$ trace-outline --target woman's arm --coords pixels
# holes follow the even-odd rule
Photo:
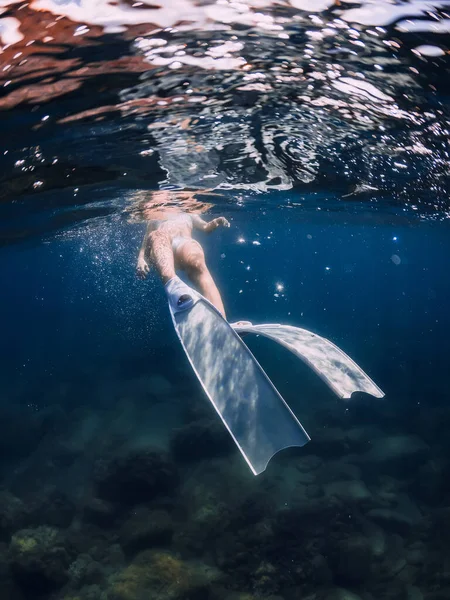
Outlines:
[[[191,215],[193,226],[196,229],[204,232],[209,233],[221,226],[226,227],[230,227],[229,221],[224,217],[220,217],[216,218],[209,222],[204,221],[202,218],[197,215]]]
[[[147,253],[149,244],[149,236],[151,232],[155,229],[154,221],[149,221],[143,239],[139,252],[138,257],[136,268],[136,273],[139,278],[144,279],[147,275],[150,269],[148,262],[146,258]]]

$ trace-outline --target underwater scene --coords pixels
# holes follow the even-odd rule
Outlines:
[[[450,0],[0,0],[0,600],[450,600],[450,285]]]

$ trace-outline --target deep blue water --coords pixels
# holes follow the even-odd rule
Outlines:
[[[218,205],[210,215],[224,214],[231,220],[232,228],[209,234],[197,234],[205,249],[208,264],[222,292],[230,320],[249,319],[255,322],[284,322],[308,328],[334,340],[374,372],[386,376],[393,386],[398,379],[403,389],[412,376],[416,379],[409,393],[425,380],[434,388],[432,373],[442,372],[446,359],[444,349],[449,326],[448,310],[449,282],[445,274],[448,251],[448,224],[396,218],[341,212],[331,215],[305,210],[275,212],[270,207],[250,215],[245,211],[231,211]],[[2,251],[2,271],[8,284],[8,293],[2,296],[2,314],[6,316],[3,340],[5,344],[5,374],[19,378],[53,373],[91,361],[115,361],[144,352],[154,353],[160,346],[170,349],[176,344],[162,290],[153,271],[145,283],[135,279],[134,265],[144,226],[117,219],[105,219],[103,223],[78,230],[76,234],[65,239],[29,242],[22,247],[17,245]],[[120,343],[120,354],[114,343]]]

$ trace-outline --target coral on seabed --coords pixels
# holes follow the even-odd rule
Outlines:
[[[116,505],[103,499],[93,497],[95,498],[89,498],[83,508],[82,518],[85,523],[91,524],[103,528],[109,528],[113,526],[116,520],[118,510]]]
[[[111,577],[110,584],[107,594],[107,600],[144,600],[148,598],[166,600],[175,600],[179,598],[189,597],[196,598],[195,594],[200,593],[203,588],[219,577],[215,569],[209,569],[199,565],[184,562],[168,553],[147,551],[137,556],[135,560],[118,574]]]
[[[48,525],[60,528],[67,528],[71,523],[76,511],[74,504],[66,494],[52,487],[48,487],[43,489],[33,497],[32,502],[29,503],[32,522],[37,524],[44,523]]]
[[[103,572],[100,564],[96,561],[88,554],[79,554],[75,561],[70,564],[68,571],[68,577],[69,575],[71,585],[78,587],[88,584],[90,584],[103,581]]]
[[[8,553],[8,559],[13,576],[19,586],[27,590],[32,589],[37,593],[42,593],[61,586],[69,579],[67,570],[70,563],[70,552],[66,549],[63,536],[57,529],[46,526],[41,526],[34,529],[28,529],[20,530],[12,536]]]
[[[332,551],[332,567],[334,578],[338,583],[347,584],[358,584],[367,580],[371,575],[371,571],[373,563],[373,558],[370,545],[365,537],[356,535],[336,543]]]
[[[151,510],[144,506],[140,506],[133,510],[131,515],[123,524],[119,533],[119,539],[122,547],[127,555],[134,554],[148,548],[155,546],[168,544],[171,540],[174,532],[174,526],[168,512],[163,510]]]
[[[367,463],[373,468],[382,469],[384,473],[391,473],[396,474],[400,472],[403,476],[411,473],[418,469],[427,459],[429,455],[429,447],[421,439],[416,436],[408,435],[396,435],[392,436],[384,436],[374,441],[369,451],[360,456],[360,463]]]
[[[225,455],[235,452],[235,447],[229,434],[217,420],[203,419],[184,426],[176,431],[171,441],[171,448],[174,458],[181,463],[189,463],[204,459]]]
[[[55,480],[41,476],[30,484],[10,485],[10,489],[0,489],[0,600],[380,600],[448,600],[450,596],[450,562],[447,551],[450,534],[449,458],[433,445],[432,435],[419,436],[416,430],[385,429],[382,422],[362,425],[353,414],[350,425],[329,413],[331,426],[304,448],[277,455],[260,477],[252,477],[223,429],[204,410],[195,421],[166,433],[164,450],[148,447],[141,440],[115,443],[118,427],[101,442],[101,447],[83,459],[81,451],[74,460],[54,463]]]
[[[125,505],[134,505],[144,500],[149,500],[159,495],[173,492],[178,484],[178,474],[174,465],[164,453],[146,449],[134,450],[113,458],[109,461],[98,464],[95,479],[96,487],[100,498]]]
[[[276,568],[270,563],[266,562],[262,562],[253,575],[253,589],[257,594],[266,595],[270,593],[278,592],[279,586]]]
[[[0,540],[9,540],[11,532],[19,530],[24,525],[27,518],[27,513],[25,505],[21,500],[6,490],[0,490]]]

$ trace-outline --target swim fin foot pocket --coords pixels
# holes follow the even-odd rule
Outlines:
[[[305,362],[342,398],[349,397],[355,391],[364,391],[380,398],[383,393],[366,374],[341,350],[329,341],[303,329],[281,325],[255,325],[242,321],[231,326],[210,302],[175,276],[165,286],[170,311],[175,330],[190,363],[207,396],[254,474],[261,473],[275,454],[285,448],[304,445],[311,439],[240,336],[244,333],[263,335],[284,346]]]
[[[192,297],[188,294],[183,294],[178,298],[177,303],[177,305],[179,308],[184,310],[191,307],[192,306],[194,301]]]

